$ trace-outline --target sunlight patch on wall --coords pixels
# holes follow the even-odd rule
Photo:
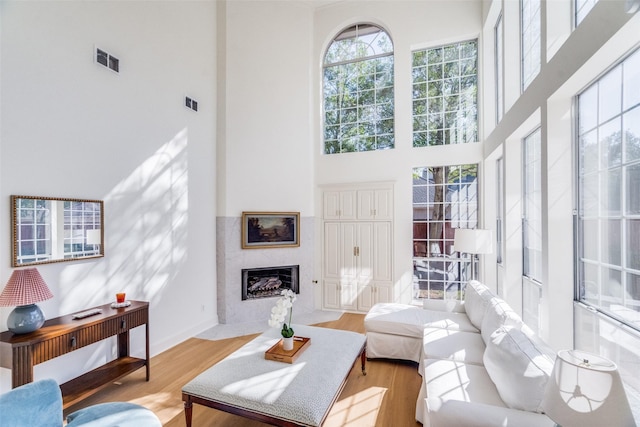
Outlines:
[[[112,300],[116,291],[126,291],[131,299],[152,300],[159,297],[162,290],[180,270],[179,266],[185,262],[187,254],[188,200],[188,161],[187,156],[188,132],[186,128],[179,132],[142,163],[128,176],[115,186],[111,192],[105,196],[105,257],[103,262],[93,264],[91,269],[79,268],[68,268],[62,273],[61,282],[73,289],[74,301],[63,302],[61,311],[74,310],[78,300],[84,301],[83,306],[99,305]],[[80,287],[74,286],[81,281],[86,284],[89,279],[92,284]],[[63,290],[63,295],[70,295],[71,289]]]

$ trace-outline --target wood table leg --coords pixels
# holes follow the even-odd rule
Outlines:
[[[361,358],[361,367],[363,376],[366,376],[366,369],[365,371],[366,365],[366,346],[365,346],[362,351],[360,356]]]
[[[187,397],[187,400],[184,401],[185,417],[186,423],[186,427],[191,427],[192,423],[192,418],[193,404],[191,401],[190,397]]]

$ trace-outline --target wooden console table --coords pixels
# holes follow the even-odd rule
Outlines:
[[[65,383],[60,386],[63,394],[63,407],[66,408],[93,394],[105,386],[146,365],[146,381],[150,380],[149,347],[149,302],[132,301],[129,307],[114,309],[108,304],[97,307],[102,313],[81,319],[73,319],[71,314],[47,320],[39,330],[25,334],[15,334],[8,331],[0,333],[0,351],[2,355],[2,367],[12,369],[12,388],[33,381],[33,366],[113,336],[117,336],[117,358],[110,362]],[[130,357],[130,329],[145,325],[146,342],[145,346],[146,354],[145,359]]]

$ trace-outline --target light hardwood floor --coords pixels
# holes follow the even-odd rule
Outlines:
[[[97,403],[116,401],[126,401],[140,404],[154,411],[165,427],[185,427],[181,389],[184,384],[255,337],[257,334],[215,341],[192,338],[152,358],[151,363],[151,381],[145,382],[143,368],[65,411],[65,415],[78,409]],[[344,389],[329,414],[324,426],[329,427],[347,426],[351,427],[374,426],[413,427],[422,425],[415,421],[415,404],[421,382],[416,363],[380,360],[367,360],[367,376],[361,374],[359,362],[354,366]],[[193,427],[225,426],[242,427],[259,427],[265,424],[194,404]],[[338,320],[317,324],[319,326],[353,331],[364,333],[363,315],[345,313]]]

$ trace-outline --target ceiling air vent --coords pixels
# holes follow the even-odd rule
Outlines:
[[[96,47],[96,62],[118,73],[119,73],[119,59],[109,54],[105,51]]]

